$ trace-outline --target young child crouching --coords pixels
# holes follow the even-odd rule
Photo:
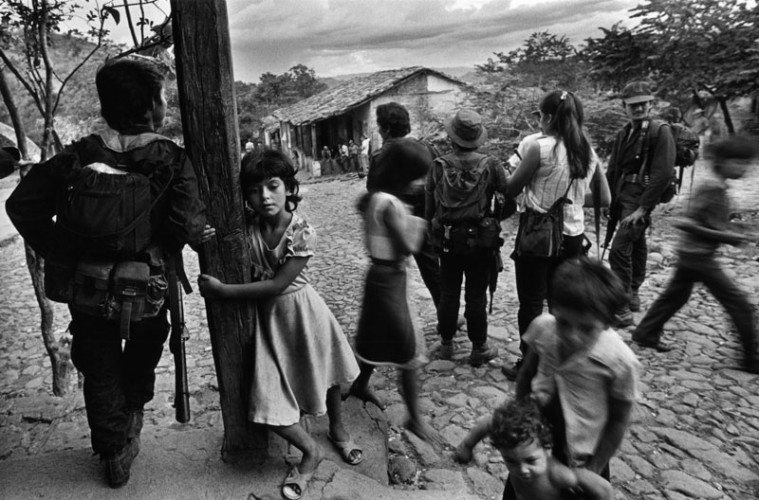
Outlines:
[[[492,444],[502,455],[509,473],[509,482],[512,489],[507,486],[503,498],[515,498],[519,500],[584,499],[591,500],[607,500],[612,498],[612,489],[610,483],[597,474],[582,468],[573,469],[562,464],[552,456],[553,435],[551,427],[534,402],[528,399],[510,401],[497,408],[491,417],[477,424],[477,431],[490,438]],[[471,448],[464,441],[457,449],[459,460],[466,461],[471,460]]]
[[[518,376],[516,395],[518,399],[529,398],[536,402],[553,428],[553,456],[568,467],[581,467],[609,479],[609,460],[619,448],[627,428],[638,391],[639,364],[635,356],[618,334],[609,327],[615,311],[626,299],[621,283],[614,274],[600,263],[586,258],[564,262],[557,270],[552,281],[551,311],[534,319],[523,338],[530,348]],[[456,449],[459,460],[470,460],[472,447],[487,434],[477,425]]]

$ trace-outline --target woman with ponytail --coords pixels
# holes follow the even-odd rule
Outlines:
[[[549,284],[556,268],[566,260],[583,255],[584,233],[584,205],[593,206],[592,188],[597,189],[601,206],[608,206],[610,199],[609,187],[597,156],[593,149],[583,128],[584,115],[581,101],[571,92],[558,90],[545,93],[535,114],[539,116],[541,133],[526,137],[518,147],[523,159],[508,181],[508,194],[512,196],[523,195],[519,211],[529,209],[541,213],[547,212],[554,202],[564,196],[572,202],[564,205],[562,244],[558,257],[539,257],[519,255],[516,248],[511,257],[515,262],[516,283],[519,302],[518,323],[520,337],[525,333],[532,320],[542,313],[544,301],[549,298]],[[514,379],[521,362],[520,358],[514,369],[504,367],[504,375]],[[524,357],[527,346],[520,341],[520,349]]]

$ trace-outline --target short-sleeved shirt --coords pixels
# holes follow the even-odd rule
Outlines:
[[[311,257],[315,254],[316,240],[316,233],[314,229],[305,219],[295,212],[286,230],[278,243],[272,249],[267,245],[263,238],[258,218],[254,218],[249,228],[251,237],[252,281],[271,279],[275,276],[279,268],[284,265],[287,259],[294,257]],[[310,282],[306,266],[280,295],[286,294],[299,289]]]
[[[572,203],[564,205],[564,213],[563,217],[564,227],[563,233],[569,236],[577,236],[584,233],[584,201],[586,192],[590,189],[590,184],[596,169],[600,167],[600,162],[594,150],[591,147],[591,158],[586,176],[581,179],[571,180],[567,151],[562,141],[558,141],[555,137],[547,135],[533,135],[525,139],[520,146],[529,140],[538,142],[540,150],[540,165],[524,189],[524,197],[521,204],[527,207],[542,213],[547,212],[556,200],[563,196],[565,192]]]
[[[640,365],[635,355],[616,332],[610,328],[602,331],[595,343],[587,350],[575,353],[561,364],[559,354],[559,340],[555,319],[551,314],[545,313],[533,320],[523,339],[539,356],[538,370],[531,383],[532,393],[543,408],[557,395],[559,399],[566,426],[566,450],[570,466],[581,466],[593,456],[603,431],[608,422],[611,399],[634,403],[638,399]]]
[[[728,230],[730,209],[730,202],[727,192],[727,185],[725,181],[712,175],[704,178],[689,201],[688,217],[699,226],[719,232]],[[717,238],[708,238],[692,233],[684,232],[677,247],[678,254],[682,257],[706,257],[714,255],[722,241]]]

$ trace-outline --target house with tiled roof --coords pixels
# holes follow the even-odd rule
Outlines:
[[[444,117],[459,105],[466,95],[466,83],[431,68],[416,66],[401,69],[381,71],[352,78],[322,92],[287,107],[276,110],[267,121],[268,126],[263,130],[266,145],[279,147],[298,159],[302,167],[309,168],[313,160],[319,158],[320,152],[325,145],[334,152],[338,146],[351,140],[359,145],[363,136],[370,138],[372,148],[380,148],[381,142],[376,123],[376,107],[384,103],[395,101],[401,103],[409,110],[413,135],[418,135],[431,116]]]

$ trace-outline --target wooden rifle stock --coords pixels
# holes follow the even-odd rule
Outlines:
[[[185,279],[181,283],[179,270],[182,265],[181,253],[177,256],[172,255],[166,258],[166,265],[169,297],[171,332],[169,346],[174,357],[175,369],[175,396],[174,403],[176,420],[181,423],[189,422],[191,415],[190,411],[189,394],[185,347],[185,342],[189,337],[189,333],[186,328],[184,316],[182,286],[189,286]],[[182,267],[181,276],[184,277],[184,272]]]

